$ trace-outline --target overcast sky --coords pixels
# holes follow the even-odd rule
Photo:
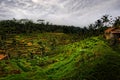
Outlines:
[[[43,19],[50,22],[55,24],[72,25],[79,26],[83,25],[87,25],[94,22],[95,21],[100,18],[101,18],[102,15],[107,14],[114,16],[120,16],[120,0],[0,0],[0,19],[10,19],[15,18],[19,19],[24,18],[36,20],[39,19]]]

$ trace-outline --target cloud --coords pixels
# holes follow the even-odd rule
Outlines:
[[[81,26],[82,25],[87,25],[91,23],[92,23],[103,15],[105,14],[109,14],[113,16],[119,16],[120,10],[119,11],[120,5],[120,0],[1,0],[0,3],[0,19],[4,19],[19,18],[17,19],[23,18],[27,18],[35,20],[40,19],[44,19],[53,23],[58,24]]]

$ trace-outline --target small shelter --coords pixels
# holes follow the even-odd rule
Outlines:
[[[120,28],[109,27],[106,31],[105,29],[105,38],[108,40],[113,39],[120,40]]]

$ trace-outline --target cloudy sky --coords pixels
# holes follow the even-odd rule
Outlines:
[[[43,19],[50,22],[55,24],[72,25],[78,26],[85,25],[92,23],[96,20],[100,18],[102,15],[107,14],[114,16],[120,16],[120,0],[0,0],[0,19],[10,19],[15,18],[19,19],[24,18],[35,20],[39,19]]]

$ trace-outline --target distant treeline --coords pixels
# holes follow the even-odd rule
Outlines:
[[[35,32],[43,33],[44,32],[57,32],[61,33],[74,34],[82,35],[91,36],[102,34],[105,29],[110,25],[119,26],[120,24],[120,17],[116,17],[113,21],[110,17],[112,17],[108,15],[104,15],[101,19],[97,20],[94,24],[91,24],[87,26],[82,28],[80,27],[71,26],[61,25],[55,25],[48,23],[50,22],[44,23],[44,21],[42,20],[38,20],[38,22],[34,22],[31,20],[26,19],[16,20],[17,19],[9,20],[1,20],[0,23],[0,34],[16,34],[25,33],[27,34]]]

